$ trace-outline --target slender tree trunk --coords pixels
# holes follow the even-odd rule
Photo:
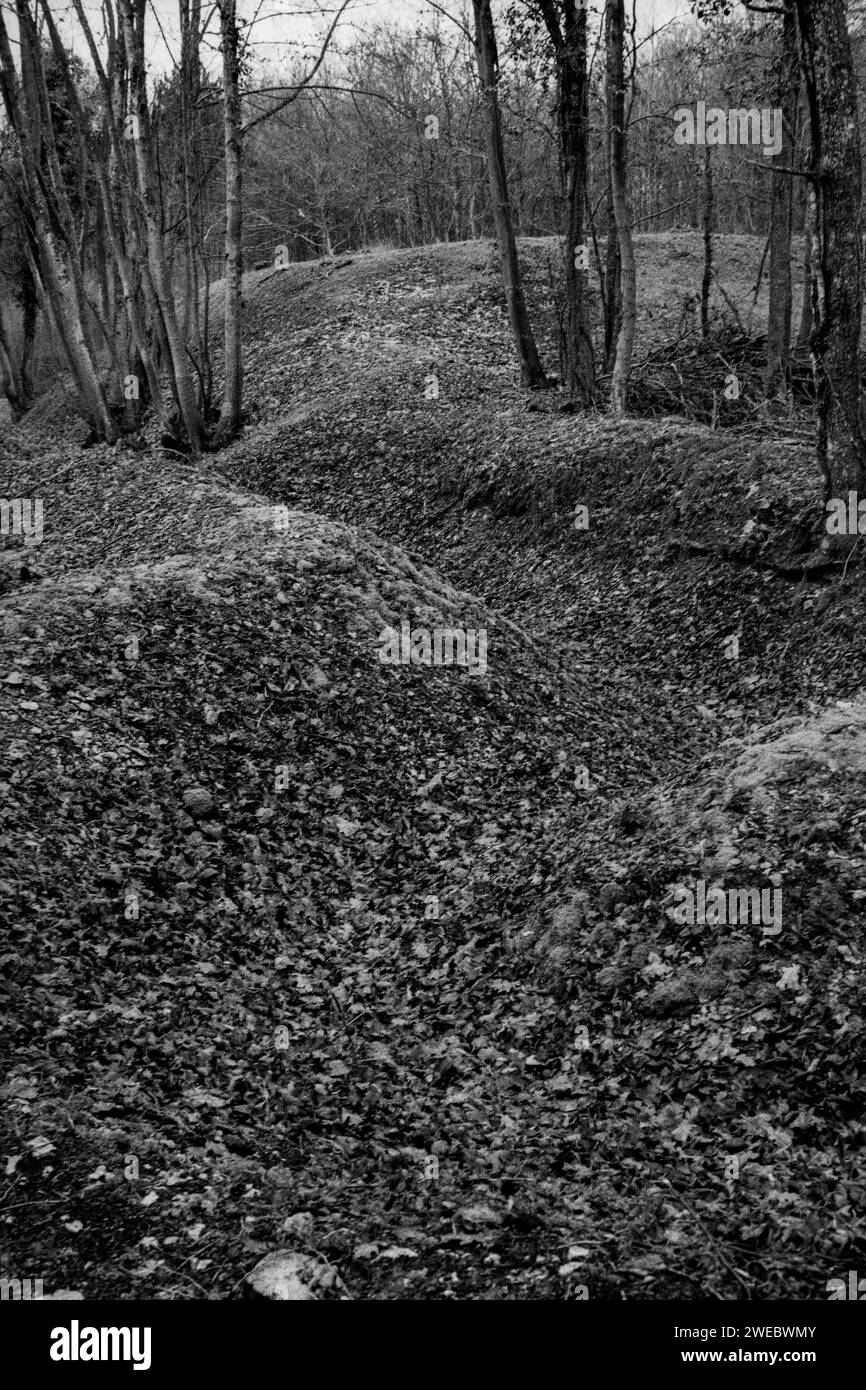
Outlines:
[[[114,340],[116,305],[113,292],[114,288],[113,266],[110,267],[106,251],[106,234],[104,211],[100,203],[96,205],[92,255],[94,275],[98,292],[101,320],[106,326],[109,351],[113,350],[110,345]]]
[[[627,182],[627,148],[624,57],[624,0],[607,0],[606,15],[607,65],[607,80],[610,89],[609,108],[611,122],[609,130],[611,187],[621,265],[622,291],[621,325],[617,337],[616,353],[611,382],[611,412],[619,417],[625,413],[636,325],[636,273]]]
[[[498,96],[498,63],[490,0],[473,0],[476,51],[484,101],[486,146],[491,202],[502,264],[507,305],[512,334],[524,385],[533,388],[546,386],[546,378],[527,311],[513,225],[504,152]]]
[[[137,175],[147,234],[148,264],[165,331],[172,372],[190,453],[194,459],[200,456],[203,430],[185,346],[179,326],[163,239],[158,187],[152,163],[151,133],[144,71],[144,20],[146,0],[118,0],[129,79],[130,108],[138,126],[133,141]]]
[[[709,299],[713,273],[712,262],[712,226],[714,207],[714,197],[712,173],[709,145],[705,145],[703,156],[703,181],[704,185],[703,208],[703,235],[704,257],[700,304],[701,334],[705,341],[709,335]]]
[[[793,164],[798,89],[797,28],[794,0],[786,0],[782,21],[782,35],[776,105],[782,110],[782,138],[780,151],[775,157],[781,169],[773,174],[770,242],[766,390],[768,398],[780,393],[787,395],[792,315],[791,236],[792,232],[793,180],[791,174],[784,172]]]
[[[150,399],[163,417],[159,380],[141,311],[135,273],[123,243],[123,236],[117,220],[109,171],[100,149],[90,148],[91,161],[100,193],[100,210],[103,228],[112,256],[113,268],[120,283],[129,333],[122,333],[122,349],[118,347],[118,331],[111,333],[110,350],[118,363],[124,363],[129,370],[124,373],[142,377],[138,400],[124,400],[125,426],[132,429],[139,423],[143,402]],[[66,54],[49,7],[48,0],[41,0],[45,20],[58,66],[63,76],[69,105],[83,138],[87,130],[87,119],[82,109]],[[137,360],[134,365],[130,359],[129,346],[130,335]],[[113,299],[116,280],[112,275],[111,288]],[[105,250],[102,246],[100,254],[104,262]],[[108,95],[107,84],[103,91]]]
[[[812,314],[812,284],[813,254],[815,230],[815,196],[811,181],[803,179],[803,231],[804,239],[803,278],[801,312],[796,346],[801,349],[808,347],[813,327]],[[807,119],[802,132],[801,147],[801,159],[803,167],[811,169],[813,162],[809,132],[809,123]]]
[[[566,391],[570,399],[583,406],[591,405],[595,398],[596,382],[594,356],[588,309],[588,275],[577,258],[586,245],[585,205],[588,180],[588,116],[587,15],[579,0],[564,0],[564,24],[563,41],[558,56],[559,107],[559,134],[566,207],[565,280],[566,290],[565,337]]]
[[[216,433],[223,443],[237,434],[241,424],[243,369],[241,330],[242,314],[242,227],[243,223],[241,106],[239,88],[238,35],[235,0],[220,0],[224,123],[226,224],[225,239],[225,372],[221,411]]]
[[[564,388],[569,401],[576,405],[589,406],[594,402],[596,386],[594,353],[588,313],[588,277],[589,263],[585,216],[588,176],[588,116],[587,15],[581,0],[533,0],[545,24],[555,57],[557,84],[557,126],[561,183],[565,210],[564,264],[565,304],[561,325],[561,357]]]
[[[17,368],[14,351],[10,347],[1,310],[0,311],[0,396],[5,396],[16,418],[25,411],[24,394],[20,370]]]
[[[604,336],[605,370],[612,374],[616,353],[616,345],[620,330],[622,311],[622,279],[621,262],[616,227],[616,221],[611,174],[611,142],[608,135],[606,146],[607,185],[605,202],[606,218],[606,233],[604,291]],[[614,113],[613,108],[614,92],[610,80],[605,83],[605,100],[607,131],[612,131],[614,124]]]
[[[804,244],[801,313],[797,339],[797,348],[802,349],[809,347],[813,324],[812,311],[812,274],[814,227],[815,221],[813,192],[808,186],[805,191],[804,226]]]
[[[58,155],[42,58],[42,49],[34,20],[26,0],[16,0],[16,12],[19,24],[22,81],[20,90],[30,163],[32,200],[39,205],[41,256],[50,267],[48,280],[55,285],[68,325],[68,336],[73,353],[77,378],[94,428],[99,436],[111,442],[117,437],[117,427],[111,415],[96,364],[96,345],[90,330],[91,314],[73,219]]]
[[[809,112],[815,203],[815,239],[813,273],[813,328],[811,343],[818,404],[818,461],[824,484],[824,500],[866,490],[866,442],[863,435],[860,410],[861,256],[861,155],[855,76],[844,0],[797,0],[801,61]]]
[[[18,140],[25,198],[40,262],[32,261],[31,273],[40,282],[46,306],[50,303],[52,316],[87,416],[97,433],[109,440],[116,438],[116,432],[90,350],[86,330],[56,234],[57,214],[53,219],[45,191],[50,185],[39,165],[39,153],[45,139],[50,142],[51,132],[43,129],[30,27],[26,22],[21,29],[22,79],[19,83],[3,15],[0,9],[0,86],[9,123]]]
[[[606,200],[606,235],[604,289],[604,318],[605,370],[612,372],[622,316],[622,283],[621,262],[617,234],[612,188],[609,182]]]
[[[27,409],[34,399],[33,368],[33,358],[38,315],[38,300],[36,286],[29,268],[26,264],[23,268],[22,281],[19,292],[19,299],[22,310],[22,345],[20,371],[23,409]]]
[[[206,415],[210,406],[210,377],[209,344],[202,330],[200,288],[200,265],[204,255],[202,217],[196,194],[195,173],[203,180],[196,137],[196,116],[201,89],[200,39],[201,33],[201,0],[180,0],[179,9],[182,36],[180,74],[180,89],[182,152],[181,186],[183,202],[184,336],[193,353],[199,376],[201,406]]]

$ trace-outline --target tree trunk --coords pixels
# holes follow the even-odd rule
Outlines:
[[[606,14],[607,78],[609,89],[608,108],[611,121],[609,131],[611,189],[620,257],[622,289],[622,310],[611,382],[611,412],[619,417],[625,413],[636,324],[636,274],[627,183],[627,149],[624,60],[624,0],[607,0]]]
[[[145,0],[118,0],[129,79],[129,97],[131,112],[139,127],[133,141],[136,169],[147,234],[148,265],[165,332],[173,378],[190,454],[194,459],[200,456],[202,440],[202,421],[195,395],[186,349],[178,323],[173,287],[169,274],[163,239],[158,187],[152,163],[151,135],[144,66],[144,26]]]
[[[243,216],[242,189],[242,141],[236,0],[220,0],[224,121],[226,225],[225,238],[225,260],[226,264],[224,333],[225,337],[225,373],[220,417],[216,433],[222,443],[239,433],[241,422],[243,367],[241,330],[242,314],[242,238]]]
[[[121,287],[128,331],[119,336],[116,328],[112,335],[111,350],[117,359],[126,362],[131,374],[142,377],[139,398],[124,402],[125,425],[129,430],[138,426],[144,401],[151,401],[162,418],[163,414],[159,380],[140,306],[135,273],[123,243],[123,234],[116,217],[110,173],[101,151],[91,148],[92,162],[100,192],[100,207],[105,236],[112,254],[113,268]],[[87,122],[69,66],[68,56],[55,25],[47,0],[41,0],[45,20],[58,66],[63,76],[70,109],[84,138]],[[128,340],[130,335],[138,361],[134,365],[129,361]],[[110,91],[106,82],[103,89],[106,100],[110,102]],[[123,340],[125,351],[118,353],[118,336]],[[115,280],[112,275],[111,291],[114,298]],[[105,246],[99,252],[104,260]]]
[[[564,265],[565,303],[561,327],[561,358],[564,389],[571,403],[588,406],[594,402],[596,384],[594,354],[588,314],[588,273],[589,263],[585,220],[588,174],[588,115],[587,14],[582,0],[535,0],[535,5],[546,26],[555,57],[557,84],[557,126],[561,182],[565,211]]]
[[[36,286],[28,265],[22,267],[22,280],[19,290],[19,300],[22,310],[22,345],[20,373],[23,408],[27,409],[34,399],[33,368],[33,360],[36,330],[38,317],[38,300]]]
[[[516,245],[508,186],[498,96],[498,62],[494,29],[489,0],[473,0],[477,59],[484,100],[486,149],[492,208],[501,258],[509,319],[523,384],[531,388],[546,386],[546,378],[527,311]]]
[[[815,198],[811,180],[803,180],[803,225],[804,245],[803,268],[803,288],[800,321],[797,340],[797,348],[808,348],[813,327],[812,312],[812,284],[813,250],[815,230]],[[802,146],[801,161],[804,168],[812,169],[812,154],[808,127],[810,123],[806,120],[803,127],[801,142]]]
[[[0,85],[8,120],[18,139],[25,198],[34,233],[34,246],[38,247],[39,263],[33,260],[30,271],[43,292],[46,306],[50,305],[56,328],[88,419],[101,437],[111,441],[117,435],[90,350],[86,330],[55,230],[58,211],[49,206],[46,190],[52,185],[39,166],[39,154],[46,148],[44,142],[53,143],[53,133],[43,127],[36,65],[38,58],[31,43],[32,31],[26,16],[20,29],[21,79],[19,83],[3,14],[0,10]]]
[[[604,323],[605,369],[611,373],[614,364],[622,314],[622,274],[612,190],[609,182],[606,200],[606,232],[604,294]]]
[[[576,253],[584,248],[586,236],[585,213],[588,172],[588,118],[587,17],[585,8],[576,0],[564,0],[564,24],[563,41],[557,56],[559,99],[558,117],[561,161],[566,207],[565,268],[566,303],[565,316],[565,389],[570,399],[585,407],[594,403],[596,386],[594,357],[588,310],[588,272],[578,267]]]
[[[818,461],[824,484],[824,499],[845,498],[850,490],[864,492],[866,445],[862,430],[860,409],[861,253],[861,154],[855,78],[844,0],[797,0],[801,61],[809,113],[815,205],[815,235],[813,274],[813,327],[811,345],[818,404]]]
[[[44,71],[41,42],[27,0],[16,0],[21,58],[21,98],[31,170],[31,201],[39,206],[39,215],[50,232],[40,232],[41,257],[50,266],[49,279],[56,286],[69,328],[69,342],[72,347],[79,387],[87,404],[89,417],[98,436],[112,443],[118,434],[98,372],[96,347],[91,330],[91,316],[83,267],[80,261],[74,222],[60,164]]]
[[[26,409],[21,374],[16,364],[14,351],[10,347],[6,333],[2,313],[0,309],[0,397],[5,397],[13,411],[13,415],[16,419]]]
[[[180,0],[178,7],[181,29],[180,91],[182,154],[181,181],[184,231],[182,248],[184,279],[183,333],[194,358],[199,378],[199,397],[202,410],[207,415],[210,405],[210,376],[209,345],[202,331],[199,268],[205,254],[201,209],[198,205],[194,171],[198,154],[195,123],[201,92],[200,40],[201,36],[201,0]]]
[[[791,245],[793,196],[793,176],[786,172],[793,164],[798,91],[797,24],[793,0],[786,0],[782,23],[782,36],[776,104],[782,111],[782,135],[780,152],[774,157],[782,169],[773,173],[769,269],[769,297],[766,378],[766,393],[769,399],[779,393],[786,395],[788,387],[792,308]]]
[[[709,298],[713,273],[712,264],[712,225],[714,206],[712,171],[710,159],[710,146],[705,144],[703,160],[704,188],[703,205],[703,232],[704,260],[701,291],[700,314],[702,339],[706,340],[709,335]]]
[[[804,226],[804,245],[801,312],[797,341],[797,348],[807,348],[811,337],[813,323],[812,316],[812,256],[814,232],[814,198],[811,188],[807,187],[805,191]]]

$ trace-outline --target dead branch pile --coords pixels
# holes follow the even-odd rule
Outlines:
[[[693,334],[662,344],[634,367],[629,399],[631,411],[636,415],[656,417],[678,414],[699,423],[728,428],[752,424],[767,405],[765,386],[766,358],[766,339],[764,335],[750,336],[738,328],[727,326],[704,340]],[[797,351],[792,358],[791,381],[793,398],[799,403],[811,395],[811,369],[807,356]]]

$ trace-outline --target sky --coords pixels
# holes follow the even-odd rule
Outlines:
[[[253,45],[257,59],[272,68],[280,68],[303,56],[315,56],[340,0],[238,0],[239,15],[245,20],[253,20]],[[409,26],[433,17],[434,9],[424,0],[351,0],[337,31],[338,48],[350,48],[352,38],[382,21]],[[168,71],[178,50],[177,0],[151,0],[148,30],[148,66],[152,76]],[[636,0],[638,32],[643,35],[674,18],[688,18],[690,11],[688,0]],[[74,49],[85,57],[86,49],[77,27],[70,0],[53,0],[52,12]],[[83,0],[98,40],[102,27],[98,0]],[[468,0],[441,0],[441,7],[457,17],[469,10]],[[503,0],[493,0],[494,10],[503,7]],[[203,0],[203,12],[208,13],[208,0]],[[215,43],[212,62],[217,62]],[[590,6],[598,9],[600,0]],[[215,21],[209,32],[215,33]]]

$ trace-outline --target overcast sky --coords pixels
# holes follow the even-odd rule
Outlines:
[[[239,12],[245,20],[255,20],[251,38],[256,59],[272,67],[282,67],[294,58],[314,54],[335,13],[339,0],[239,0]],[[337,31],[339,49],[350,48],[352,37],[383,21],[409,26],[429,20],[435,12],[425,0],[351,0]],[[151,0],[148,28],[148,66],[153,74],[167,70],[178,50],[177,0]],[[687,0],[637,0],[638,32],[645,34],[673,18],[687,18],[691,11]],[[75,35],[75,20],[70,0],[54,0],[52,11],[75,48],[84,58],[86,51],[79,35]],[[102,31],[99,0],[84,0],[98,41]],[[442,8],[458,18],[471,8],[464,0],[442,0]],[[504,0],[494,0],[494,9],[503,7]],[[203,0],[203,13],[208,13],[208,0]],[[596,0],[591,9],[599,10],[601,0]]]

